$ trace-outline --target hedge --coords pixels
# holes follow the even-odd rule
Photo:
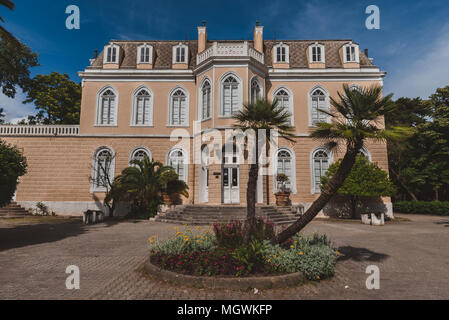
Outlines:
[[[402,201],[393,203],[393,208],[394,212],[402,213],[423,214],[429,214],[445,216],[449,216],[449,201],[435,201],[431,202],[421,201]]]

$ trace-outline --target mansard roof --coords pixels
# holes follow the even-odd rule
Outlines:
[[[180,43],[188,45],[189,49],[189,58],[188,65],[190,69],[196,67],[196,59],[198,47],[197,40],[189,40],[185,41],[179,40],[160,40],[162,41],[146,40],[133,41],[127,40],[113,40],[110,42],[120,46],[123,50],[123,55],[120,62],[120,69],[135,69],[137,62],[137,47],[145,43],[149,45],[153,46],[154,58],[154,62],[153,69],[172,69],[172,47]],[[308,48],[311,44],[318,43],[324,45],[326,54],[325,64],[327,68],[342,68],[342,63],[339,53],[339,49],[344,45],[353,41],[349,40],[264,40],[264,58],[266,66],[272,67],[272,49],[276,44],[283,43],[289,46],[290,61],[290,68],[307,68],[309,66],[306,53]],[[214,42],[225,43],[240,43],[247,41],[249,46],[253,47],[253,41],[249,40],[207,40],[207,47],[212,46]],[[360,67],[375,67],[370,60],[360,49]],[[101,52],[92,64],[87,68],[94,69],[101,69],[103,66],[103,52]]]

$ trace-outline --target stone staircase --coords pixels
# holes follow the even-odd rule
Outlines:
[[[226,222],[232,220],[242,220],[246,219],[246,207],[242,206],[229,206],[223,205],[219,206],[203,205],[186,205],[182,206],[179,206],[164,213],[162,213],[156,216],[155,221],[170,223],[193,225],[210,225],[216,222]],[[256,208],[256,217],[262,217],[272,222],[276,225],[291,224],[299,218],[299,215],[292,212],[292,207],[258,206]]]
[[[9,205],[0,208],[0,218],[6,218],[23,217],[32,215],[27,211],[27,210],[23,208],[15,202],[11,202]]]

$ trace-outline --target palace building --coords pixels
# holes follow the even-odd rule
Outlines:
[[[309,136],[317,121],[331,121],[319,109],[330,109],[330,97],[336,97],[346,84],[355,88],[382,84],[385,75],[359,47],[353,40],[263,40],[263,26],[255,24],[253,40],[209,40],[205,23],[198,27],[198,40],[178,41],[155,41],[151,40],[121,41],[111,40],[78,76],[83,80],[80,125],[0,125],[0,138],[16,146],[23,151],[29,165],[27,174],[20,179],[15,201],[27,208],[33,207],[40,201],[59,214],[79,215],[87,209],[103,209],[104,187],[96,183],[101,172],[97,168],[108,159],[112,159],[108,174],[112,177],[119,174],[133,158],[140,158],[145,155],[174,167],[180,176],[189,186],[189,198],[183,201],[188,204],[231,205],[245,205],[249,165],[240,163],[234,153],[241,146],[237,145],[222,153],[223,164],[194,161],[196,127],[201,126],[200,134],[216,129],[221,132],[233,126],[232,115],[245,104],[259,98],[276,99],[292,113],[291,123],[295,130],[294,142],[279,140],[272,158],[275,173],[285,173],[288,177],[292,203],[309,206],[319,194],[320,178],[332,162],[341,157],[343,153],[334,153]],[[274,176],[259,176],[257,186],[257,202],[261,204],[274,204],[277,187]],[[372,161],[388,171],[386,143],[369,141],[362,152]],[[213,147],[225,151],[224,145],[231,142],[223,140],[221,146],[216,139]],[[391,215],[390,198],[383,198],[384,204]],[[181,137],[185,146],[179,144],[173,136]],[[202,152],[209,151],[210,145],[200,146]]]

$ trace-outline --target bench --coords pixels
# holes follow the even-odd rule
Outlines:
[[[88,210],[83,213],[83,223],[86,224],[94,224],[100,222],[102,222],[104,219],[104,213],[100,210]]]

